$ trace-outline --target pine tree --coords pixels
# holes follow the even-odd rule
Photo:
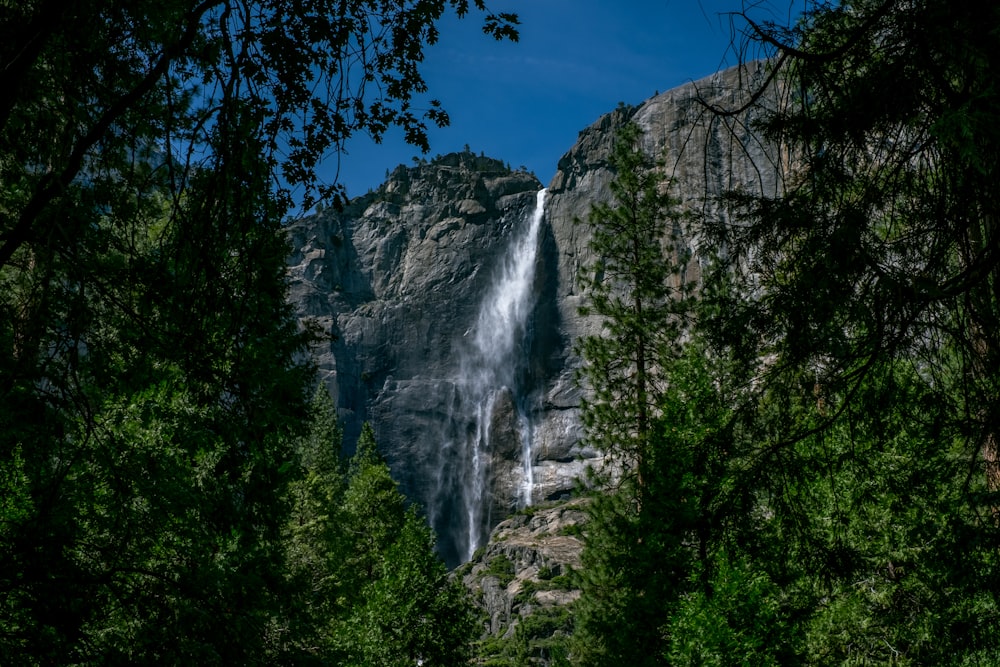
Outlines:
[[[391,667],[419,664],[458,665],[468,660],[476,625],[469,596],[459,581],[450,580],[443,562],[435,552],[433,535],[425,520],[412,507],[407,509],[405,499],[390,475],[388,466],[379,454],[372,429],[365,423],[350,468],[342,510],[349,543],[343,557],[346,568],[352,575],[350,588],[344,593],[350,608],[334,619],[332,634],[340,664]]]
[[[641,132],[633,122],[617,132],[609,164],[615,175],[610,185],[614,202],[594,204],[589,219],[596,265],[587,268],[581,280],[590,304],[580,312],[601,317],[603,333],[583,339],[579,347],[584,360],[582,376],[589,394],[582,410],[587,440],[609,454],[625,471],[610,491],[600,490],[591,501],[584,553],[583,595],[575,610],[577,618],[573,655],[578,665],[620,664],[657,665],[664,650],[663,625],[687,584],[693,552],[682,543],[693,533],[694,490],[690,488],[692,462],[665,429],[663,402],[670,386],[666,368],[675,361],[688,287],[680,282],[681,264],[677,261],[680,217],[667,191],[668,183],[660,166],[648,159],[641,145]]]
[[[344,517],[342,509],[346,487],[345,467],[341,458],[342,432],[332,400],[325,386],[320,383],[311,402],[309,431],[298,441],[289,490],[291,513],[285,539],[287,576],[290,580],[292,601],[288,616],[275,630],[288,655],[313,656],[319,661],[326,660],[330,649],[329,620],[344,611],[345,593],[355,575],[344,562],[350,545],[343,529]]]
[[[708,229],[710,243],[727,249],[727,262],[714,277],[734,285],[705,326],[711,343],[754,366],[750,388],[733,405],[735,431],[741,434],[722,497],[733,512],[726,542],[729,561],[766,576],[771,597],[784,603],[797,623],[782,630],[804,664],[992,664],[1000,653],[992,628],[999,620],[997,541],[996,423],[997,368],[1000,259],[996,252],[996,133],[990,129],[997,115],[995,36],[1000,17],[995,8],[972,2],[860,2],[818,7],[790,30],[754,25],[752,33],[774,50],[773,72],[787,104],[763,117],[758,127],[792,159],[787,191],[774,198],[738,193],[730,198],[736,215]]]
[[[686,286],[671,286],[671,279],[680,275],[680,266],[669,259],[677,250],[680,216],[667,190],[669,184],[660,165],[654,164],[643,151],[639,127],[630,122],[617,132],[608,165],[615,175],[610,185],[613,203],[595,203],[590,211],[591,250],[596,257],[594,265],[583,268],[579,280],[589,304],[581,308],[581,314],[600,317],[602,334],[582,338],[578,347],[584,362],[580,377],[589,394],[582,411],[587,439],[597,448],[611,453],[622,464],[641,474],[658,398],[664,387],[660,355],[669,354],[678,327],[676,316],[680,309],[676,302]]]
[[[408,139],[426,150],[426,124],[448,121],[435,101],[421,117],[410,104],[426,88],[418,66],[445,10],[465,14],[471,3],[444,0],[387,8],[382,3],[260,2],[253,0],[139,0],[135,2],[28,0],[5,4],[0,19],[0,319],[0,559],[0,662],[7,664],[271,664],[282,650],[264,630],[289,614],[286,564],[287,502],[295,443],[305,423],[311,369],[302,362],[307,341],[286,300],[284,219],[297,186],[306,210],[317,194],[340,192],[317,183],[313,168],[320,156],[339,149],[354,131],[382,132],[399,125]],[[515,16],[485,15],[488,34],[514,38]],[[345,85],[345,72],[359,73],[357,90]]]

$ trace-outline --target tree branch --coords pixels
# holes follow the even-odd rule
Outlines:
[[[113,124],[153,88],[167,73],[170,63],[191,46],[198,31],[201,19],[208,10],[217,5],[223,4],[226,0],[205,0],[187,16],[184,33],[176,43],[166,48],[155,65],[133,89],[121,97],[104,112],[95,124],[77,144],[61,171],[46,174],[39,187],[22,211],[16,224],[9,230],[0,235],[3,244],[0,248],[0,268],[6,265],[17,250],[30,238],[33,226],[46,206],[79,175],[87,154],[100,139],[106,134]]]

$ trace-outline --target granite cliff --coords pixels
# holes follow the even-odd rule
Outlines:
[[[607,159],[616,128],[630,119],[643,128],[646,151],[663,160],[677,195],[696,223],[683,231],[692,250],[698,245],[697,220],[725,214],[711,197],[736,187],[775,193],[781,186],[777,152],[756,139],[745,113],[722,118],[708,108],[738,109],[765,78],[765,66],[760,63],[725,71],[656,96],[637,107],[621,106],[579,133],[578,141],[562,158],[542,200],[536,196],[542,185],[532,174],[507,169],[502,162],[467,152],[447,155],[425,164],[396,168],[382,186],[338,212],[327,211],[291,226],[291,296],[302,318],[311,318],[331,338],[314,352],[323,378],[333,392],[351,443],[363,420],[370,421],[393,471],[408,496],[423,504],[440,537],[442,553],[451,566],[468,559],[487,539],[490,530],[521,506],[568,496],[581,472],[600,457],[580,445],[579,392],[572,379],[579,362],[572,349],[579,336],[600,331],[600,322],[578,315],[585,297],[577,290],[576,273],[592,260],[586,224],[591,203],[610,198]],[[537,207],[545,206],[532,251],[520,318],[511,332],[509,358],[494,362],[485,392],[479,366],[485,353],[473,349],[484,333],[484,312],[506,297],[496,293]],[[698,279],[696,261],[688,278]]]
[[[501,161],[459,152],[411,167],[398,167],[378,190],[354,201],[344,210],[311,217],[292,226],[291,295],[300,316],[311,319],[330,338],[314,351],[323,379],[331,389],[351,443],[363,420],[370,421],[397,480],[409,497],[421,503],[439,534],[442,553],[450,564],[458,564],[484,541],[489,528],[527,501],[523,450],[527,435],[522,422],[543,412],[540,390],[561,370],[567,341],[560,337],[554,275],[545,271],[556,251],[549,228],[539,228],[523,322],[511,340],[518,349],[498,362],[496,386],[469,405],[470,385],[477,373],[472,342],[485,300],[505,268],[506,252],[535,209],[541,184],[532,174],[507,169]],[[548,443],[537,450],[538,466],[557,461],[558,472],[538,476],[531,493],[541,499],[568,490],[580,469],[577,433],[538,421],[531,429],[532,439]],[[469,440],[481,441],[484,457],[470,451]]]

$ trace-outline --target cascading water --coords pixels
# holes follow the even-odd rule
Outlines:
[[[515,423],[516,437],[520,442],[521,475],[519,501],[522,506],[530,504],[533,490],[532,397],[525,377],[525,358],[530,339],[530,317],[535,304],[534,281],[546,190],[538,191],[534,208],[528,223],[514,239],[508,250],[502,266],[480,307],[476,322],[463,338],[448,423],[443,430],[436,497],[427,509],[430,521],[452,544],[441,544],[445,560],[468,560],[485,540],[490,524],[491,452],[499,413]]]
[[[501,278],[482,305],[475,333],[475,354],[472,360],[475,368],[465,370],[479,373],[484,387],[492,384],[494,390],[502,388],[519,389],[515,373],[520,360],[515,356],[526,347],[528,318],[534,304],[534,280],[539,241],[539,232],[544,214],[546,190],[542,189],[536,194],[536,204],[527,228],[508,253]],[[525,410],[524,397],[517,396],[518,416],[524,475],[522,486],[522,505],[530,505],[533,484],[532,469],[532,431],[529,416]]]

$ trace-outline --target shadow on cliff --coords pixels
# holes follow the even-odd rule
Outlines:
[[[529,320],[529,334],[527,343],[524,387],[530,387],[530,393],[544,394],[552,382],[564,367],[569,353],[569,342],[563,331],[559,303],[559,250],[550,224],[546,220],[542,227],[535,281],[535,304]]]

